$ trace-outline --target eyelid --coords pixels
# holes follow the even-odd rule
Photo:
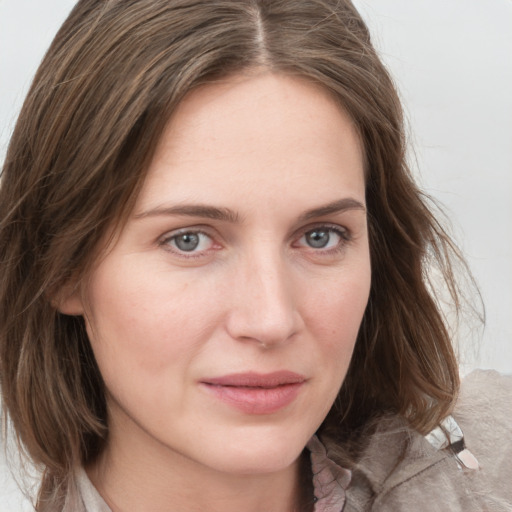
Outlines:
[[[351,238],[351,230],[348,228],[339,224],[328,222],[318,222],[310,224],[299,229],[293,237],[295,239],[299,238],[303,236],[307,233],[315,230],[324,229],[336,232],[342,237],[347,239]]]
[[[344,226],[337,224],[326,222],[317,222],[319,223],[310,224],[300,229],[300,231],[293,237],[294,241],[292,245],[293,246],[299,247],[307,249],[316,254],[331,254],[342,251],[346,246],[346,245],[352,241],[353,237],[351,230]],[[320,230],[322,229],[335,233],[340,237],[341,241],[336,247],[330,248],[315,248],[305,245],[297,245],[300,240],[311,231]]]
[[[199,225],[178,228],[169,231],[157,238],[157,244],[170,253],[175,255],[182,260],[206,257],[212,252],[222,248],[222,243],[219,243],[220,236],[216,233],[212,233],[213,229],[209,226]],[[292,237],[292,247],[305,249],[312,253],[319,254],[329,255],[341,252],[352,241],[353,235],[350,229],[339,224],[327,222],[311,223],[297,230]],[[203,235],[207,237],[211,240],[211,247],[200,251],[183,251],[178,248],[171,246],[170,241],[181,234],[185,234],[190,233]],[[298,243],[306,234],[312,231],[324,229],[334,233],[340,237],[340,242],[337,246],[328,248],[316,248]]]
[[[212,251],[217,249],[214,245],[220,246],[210,229],[206,229],[205,226],[186,226],[188,227],[179,228],[169,231],[159,237],[157,241],[158,245],[162,247],[165,250],[181,258],[186,259],[198,258],[203,257]],[[212,246],[207,249],[199,251],[183,251],[178,248],[172,246],[170,243],[175,237],[188,233],[202,235],[207,237],[211,240]]]

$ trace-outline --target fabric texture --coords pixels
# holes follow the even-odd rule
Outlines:
[[[457,433],[453,447],[448,446],[454,438],[447,433],[448,442],[439,449],[439,435],[424,437],[407,427],[402,419],[395,417],[382,420],[357,464],[349,470],[341,467],[329,457],[329,449],[315,435],[308,444],[311,455],[311,464],[315,497],[315,512],[448,512],[512,512],[512,376],[503,376],[493,371],[475,371],[464,379],[460,396],[453,417],[464,433],[464,447]],[[88,479],[82,468],[76,475],[76,493],[66,501],[64,512],[112,512]],[[478,461],[479,469],[468,469],[458,455],[464,449]]]
[[[373,437],[358,464],[352,470],[352,481],[346,492],[346,502],[342,512],[378,511],[383,512],[501,512],[512,512],[512,376],[503,376],[494,371],[475,371],[464,379],[460,395],[453,416],[464,434],[465,445],[478,462],[479,470],[466,469],[450,449],[436,450],[426,438],[409,429],[397,417],[384,421]]]
[[[346,491],[350,484],[352,476],[351,471],[341,467],[328,457],[327,451],[325,447],[317,437],[313,436],[306,447],[310,450],[314,495],[316,500],[315,505],[314,512],[329,512],[342,510],[345,502]]]

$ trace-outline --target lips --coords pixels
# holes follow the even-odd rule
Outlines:
[[[232,374],[220,377],[204,379],[201,383],[202,387],[213,397],[247,414],[272,414],[284,408],[293,402],[299,393],[306,381],[305,377],[294,372],[286,371],[281,371],[265,374],[261,374],[253,372]]]

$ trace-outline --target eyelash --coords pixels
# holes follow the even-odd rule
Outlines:
[[[317,249],[311,246],[306,247],[316,254],[326,255],[327,256],[336,254],[342,251],[346,248],[346,245],[352,241],[352,235],[348,229],[336,225],[324,224],[319,225],[316,225],[303,230],[301,236],[296,240],[300,240],[307,235],[315,231],[325,231],[331,234],[333,233],[337,235],[340,239],[339,243],[334,247],[327,249],[319,248]]]
[[[340,242],[335,247],[327,249],[310,247],[304,247],[310,249],[313,253],[327,256],[336,254],[344,250],[347,244],[352,241],[352,236],[349,230],[336,225],[320,224],[319,225],[309,226],[301,231],[300,236],[296,238],[294,244],[310,233],[317,231],[323,231],[336,234],[340,238]],[[182,258],[187,259],[201,258],[213,250],[218,250],[215,248],[209,248],[205,250],[196,252],[195,250],[187,252],[176,247],[170,245],[172,241],[183,235],[200,235],[208,237],[211,241],[212,245],[216,245],[213,238],[208,232],[199,228],[185,228],[166,235],[158,242],[164,249],[177,255]]]
[[[188,259],[199,258],[203,257],[205,253],[209,253],[212,249],[207,249],[203,251],[183,251],[176,247],[171,247],[171,242],[180,236],[187,235],[200,235],[208,237],[214,245],[213,237],[204,230],[197,228],[186,228],[165,235],[159,242],[160,246],[164,247],[164,249],[183,258]]]

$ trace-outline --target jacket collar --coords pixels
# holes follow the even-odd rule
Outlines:
[[[346,511],[359,510],[362,503],[367,506],[379,495],[384,495],[395,487],[421,473],[430,467],[451,456],[447,450],[438,450],[431,445],[424,436],[407,426],[406,421],[398,417],[381,419],[375,433],[369,438],[369,442],[362,455],[352,469],[353,476],[351,484],[346,493]]]
[[[326,448],[316,436],[313,436],[307,446],[310,452],[315,502],[314,512],[337,512],[341,511],[345,503],[346,491],[350,484],[352,477],[351,471],[340,466],[328,457]]]

